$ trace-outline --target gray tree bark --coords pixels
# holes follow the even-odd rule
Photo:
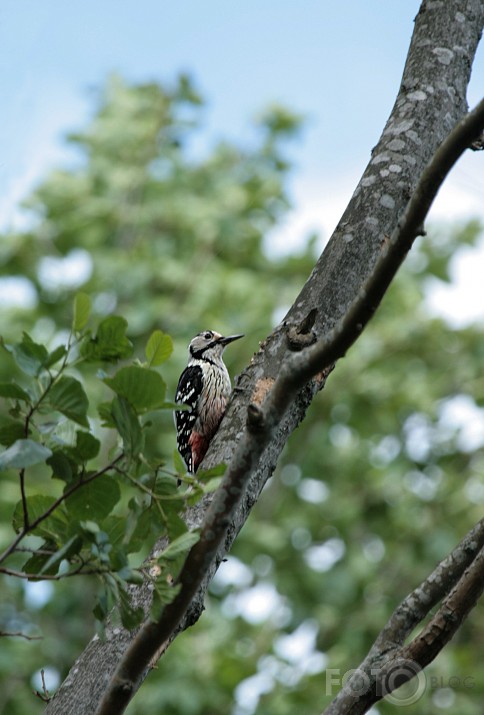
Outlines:
[[[228,412],[204,462],[206,468],[222,462],[230,463],[236,445],[244,434],[248,407],[251,402],[260,403],[279,373],[280,367],[292,349],[288,337],[288,328],[301,323],[311,311],[314,319],[313,331],[318,339],[324,337],[348,312],[355,298],[367,283],[380,256],[385,240],[395,229],[427,163],[453,127],[467,113],[466,92],[473,61],[484,23],[484,0],[424,0],[418,14],[401,84],[393,109],[368,165],[335,232],[285,319],[264,342],[238,380]],[[105,640],[94,637],[74,665],[55,697],[45,709],[46,715],[90,715],[95,712],[110,679],[136,634],[108,623]],[[324,379],[309,382],[299,393],[278,430],[263,454],[227,530],[226,538],[178,629],[183,630],[197,620],[203,609],[204,595],[214,572],[246,520],[266,481],[272,474],[281,451],[287,439],[303,418],[314,396],[324,383]],[[188,514],[190,526],[200,526],[209,503],[206,499]],[[133,590],[133,599],[149,608],[150,593],[146,586]],[[355,123],[359,113],[355,107]]]

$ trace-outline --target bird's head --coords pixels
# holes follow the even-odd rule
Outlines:
[[[225,337],[219,333],[211,330],[207,330],[200,333],[193,338],[189,345],[189,354],[191,358],[201,359],[205,358],[220,359],[225,348],[228,344],[245,336],[239,334]]]

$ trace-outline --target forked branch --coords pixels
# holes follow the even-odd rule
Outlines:
[[[374,704],[406,682],[417,676],[437,655],[453,636],[484,590],[484,518],[470,531],[458,545],[417,588],[402,601],[378,636],[365,659],[352,673],[336,697],[324,711],[323,715],[363,715]],[[405,645],[405,640],[440,601],[440,607],[423,629],[409,644]]]

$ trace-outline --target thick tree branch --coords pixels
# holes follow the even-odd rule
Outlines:
[[[422,226],[432,202],[451,168],[476,135],[484,129],[484,99],[476,109],[459,122],[443,143],[423,173],[401,222],[386,245],[372,275],[355,300],[347,314],[326,340],[321,340],[314,346],[290,356],[282,366],[280,374],[261,407],[254,403],[249,406],[246,431],[237,449],[226,475],[207,512],[202,528],[200,539],[190,552],[178,580],[181,589],[172,603],[166,606],[158,622],[148,621],[141,629],[120,664],[102,702],[98,715],[112,715],[123,712],[144,673],[158,650],[174,634],[216,556],[237,507],[265,449],[299,391],[319,373],[329,368],[333,362],[343,356],[361,333],[376,309],[402,261]]]
[[[368,282],[384,250],[382,246],[398,225],[426,165],[455,125],[467,112],[465,93],[475,52],[484,22],[484,5],[481,0],[449,0],[444,4],[423,3],[417,19],[400,89],[393,110],[368,166],[334,234],[285,320],[263,344],[237,382],[235,396],[203,464],[209,467],[224,461],[241,474],[253,467],[244,455],[245,427],[249,403],[260,405],[279,375],[280,367],[295,348],[288,340],[288,331],[315,310],[312,329],[317,339],[328,336],[353,306],[355,297],[368,288]],[[324,382],[322,375],[301,389],[268,444],[264,435],[270,416],[262,427],[259,437],[258,456],[251,452],[251,458],[259,462],[228,524],[224,523],[225,537],[220,533],[213,542],[215,556],[176,631],[188,627],[201,613],[205,591],[214,571],[245,521],[263,486],[272,473],[279,454],[289,435],[303,418],[309,404]],[[46,711],[46,715],[62,715],[70,710],[75,700],[77,715],[90,715],[95,709],[109,680],[136,635],[108,624],[105,642],[95,638],[86,649]],[[206,499],[189,512],[188,521],[195,529],[203,523],[210,499]],[[132,591],[137,603],[150,610],[151,592],[147,586]],[[444,62],[439,48],[459,48],[447,53]],[[229,505],[220,504],[227,521]],[[312,347],[299,354],[305,359]],[[367,301],[369,314],[375,309]]]
[[[455,633],[484,590],[484,518],[470,531],[458,545],[436,568],[395,610],[362,663],[356,668],[334,700],[324,711],[323,715],[362,715],[376,702],[414,677],[433,660]],[[422,631],[405,647],[404,642],[412,631],[441,600],[445,599],[436,613]]]

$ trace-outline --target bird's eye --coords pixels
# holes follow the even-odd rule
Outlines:
[[[211,332],[209,331],[208,331],[204,334],[204,338],[208,340],[212,338],[213,336]]]

